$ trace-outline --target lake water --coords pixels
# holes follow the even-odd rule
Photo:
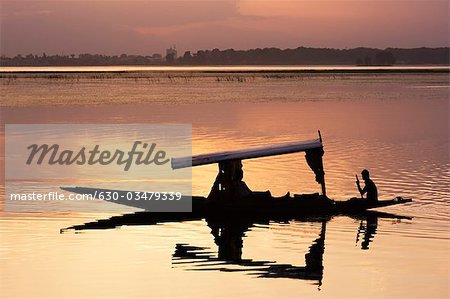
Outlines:
[[[413,203],[380,209],[384,212],[406,217],[334,217],[330,219],[304,219],[238,224],[231,222],[224,225],[233,240],[238,257],[228,264],[216,257],[228,248],[218,246],[211,232],[217,223],[200,220],[152,225],[128,225],[113,229],[59,232],[64,228],[121,214],[104,212],[60,212],[22,213],[5,211],[4,195],[0,215],[0,294],[5,298],[191,298],[195,297],[292,298],[449,298],[449,223],[450,218],[449,125],[449,73],[335,73],[262,72],[246,69],[235,72],[203,72],[194,69],[165,72],[133,69],[128,72],[24,73],[2,73],[0,88],[3,124],[72,123],[96,124],[157,123],[192,123],[193,153],[200,153],[316,138],[318,128],[322,133],[325,151],[324,159],[328,196],[337,200],[344,200],[358,195],[353,177],[364,168],[370,169],[381,198],[412,197]],[[303,153],[244,161],[244,179],[252,190],[270,190],[275,195],[320,192],[305,161]],[[207,195],[218,171],[215,165],[193,168],[192,191],[194,195]],[[31,182],[16,184],[16,188],[55,190],[62,182],[50,181],[43,185]],[[324,270],[320,273],[308,271],[312,256],[319,260]],[[106,182],[63,182],[70,185],[97,186]]]

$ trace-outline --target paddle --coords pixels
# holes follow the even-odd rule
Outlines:
[[[357,174],[354,176],[356,177],[356,181],[358,188],[359,191],[360,189],[360,182]],[[362,194],[359,195],[362,197]]]

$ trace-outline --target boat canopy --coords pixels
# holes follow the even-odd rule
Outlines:
[[[225,171],[230,177],[230,181],[234,182],[238,177],[237,182],[242,181],[242,170],[236,172],[234,162],[243,160],[264,157],[288,154],[299,152],[305,152],[305,157],[308,165],[315,174],[317,183],[321,184],[322,188],[322,194],[326,197],[325,179],[325,175],[322,158],[324,153],[321,135],[319,130],[319,138],[314,140],[302,141],[280,144],[230,151],[219,152],[194,156],[190,156],[171,159],[171,163],[172,169],[177,169],[217,163],[219,164],[219,173],[218,177],[219,181],[224,180],[220,178],[225,176]],[[238,168],[243,168],[240,162]],[[227,164],[229,169],[225,170]],[[221,183],[226,184],[226,182]]]
[[[320,138],[314,140],[294,142],[274,145],[229,151],[219,152],[186,157],[174,158],[171,159],[171,163],[172,169],[177,169],[204,165],[222,162],[232,160],[240,160],[257,158],[271,156],[287,154],[317,149],[322,149],[323,145]]]

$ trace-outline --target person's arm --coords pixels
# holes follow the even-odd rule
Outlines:
[[[367,187],[365,186],[362,190],[361,188],[358,184],[358,188],[362,198],[363,196],[367,191]]]
[[[363,189],[362,189],[360,185],[360,182],[357,175],[356,178],[357,179],[356,182],[358,189],[358,190],[361,195],[362,198],[363,196],[367,191],[366,185]]]

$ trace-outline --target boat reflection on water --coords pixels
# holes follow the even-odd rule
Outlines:
[[[70,227],[61,230],[61,232],[72,230],[111,229],[127,225],[152,225],[164,223],[204,220],[211,230],[211,234],[218,248],[217,255],[209,248],[180,243],[176,244],[172,259],[173,266],[188,266],[188,270],[235,272],[245,272],[250,275],[261,278],[286,278],[312,281],[320,288],[322,284],[324,266],[323,261],[325,247],[326,225],[334,216],[316,216],[296,218],[287,218],[279,217],[273,218],[237,215],[230,217],[216,215],[207,217],[203,217],[194,213],[160,213],[139,212],[130,214],[122,215]],[[281,264],[274,261],[260,261],[242,258],[243,242],[246,232],[256,225],[263,225],[267,226],[271,223],[288,223],[292,221],[314,223],[321,223],[321,228],[318,232],[318,237],[314,240],[305,256],[304,265]],[[361,240],[361,249],[368,249],[377,231],[378,218],[405,219],[412,219],[408,217],[374,211],[365,211],[364,213],[347,216],[361,221],[357,231],[356,244]]]
[[[215,243],[218,247],[218,256],[216,257],[211,253],[209,248],[192,246],[181,244],[177,244],[173,257],[173,264],[177,265],[190,263],[193,267],[189,270],[201,270],[233,272],[248,272],[248,274],[263,278],[290,278],[316,281],[320,288],[322,283],[323,271],[323,257],[325,246],[325,240],[326,224],[329,219],[310,219],[309,221],[321,221],[321,229],[318,237],[309,248],[309,252],[305,256],[305,266],[297,266],[289,264],[279,264],[275,262],[265,261],[258,261],[242,258],[243,238],[246,232],[254,224],[243,221],[228,221],[224,222],[216,219],[206,219],[207,223],[211,230]],[[231,267],[226,267],[231,265],[238,265],[243,267],[238,269]]]
[[[212,253],[210,248],[193,246],[185,244],[177,244],[173,257],[173,264],[186,266],[188,263],[192,266],[188,270],[235,272],[246,272],[251,275],[261,278],[288,278],[314,281],[314,284],[318,285],[319,289],[322,284],[324,266],[323,259],[325,248],[326,225],[333,217],[315,217],[296,219],[274,219],[270,221],[283,222],[294,220],[304,222],[321,222],[321,228],[318,234],[318,238],[314,240],[305,256],[304,266],[298,266],[290,264],[280,264],[276,262],[264,261],[259,261],[242,258],[243,239],[246,231],[250,230],[256,223],[249,222],[248,219],[237,219],[229,220],[213,218],[206,219],[207,224],[211,229],[211,233],[218,248],[218,252],[217,257]],[[369,243],[372,242],[377,229],[378,218],[412,219],[408,217],[385,213],[372,211],[365,211],[367,212],[351,217],[361,221],[360,226],[357,232],[357,244],[361,235],[363,235],[363,240],[361,243],[362,249],[369,249]],[[242,266],[236,270],[236,265]],[[265,224],[269,224],[268,220]]]
[[[378,225],[378,217],[374,215],[368,214],[365,220],[361,220],[359,228],[357,234],[356,239],[356,243],[357,245],[360,240],[360,239],[362,235],[361,248],[361,249],[365,250],[369,250],[369,245],[372,241],[376,232]]]

